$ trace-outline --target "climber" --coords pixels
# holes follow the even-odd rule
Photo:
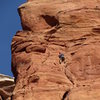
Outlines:
[[[59,52],[59,63],[61,64],[63,61],[65,64],[65,58],[63,53]]]

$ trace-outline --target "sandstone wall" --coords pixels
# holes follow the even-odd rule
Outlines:
[[[16,85],[13,94],[13,100],[90,100],[99,100],[100,98],[100,51],[99,53],[100,47],[100,0],[28,0],[28,2],[22,5],[18,9],[19,13],[23,30],[17,32],[12,41],[12,70],[16,81]],[[60,64],[58,56],[59,52],[64,53],[66,59],[66,63]]]

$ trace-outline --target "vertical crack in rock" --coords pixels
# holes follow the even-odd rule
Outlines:
[[[66,76],[72,84],[74,87],[75,83],[74,81],[75,79],[74,75],[70,72],[66,66],[67,66],[67,63],[64,67],[65,71],[65,74]],[[72,90],[70,89],[66,91],[63,96],[61,100],[66,100],[67,97],[67,100],[70,100],[68,98],[69,92]]]
[[[67,100],[68,100],[68,97],[70,90],[67,90],[64,94],[61,100],[66,100],[67,97]]]
[[[73,85],[75,85],[75,81],[74,83],[75,80],[75,78],[74,75],[70,72],[72,71],[67,70],[69,69],[65,67],[65,74],[66,76]]]

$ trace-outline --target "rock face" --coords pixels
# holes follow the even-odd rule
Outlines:
[[[0,74],[0,100],[11,100],[12,93],[14,89],[15,85],[14,83],[14,79],[8,76],[6,76],[2,74]]]
[[[12,99],[15,100],[90,100],[100,100],[100,43],[100,0],[28,0],[28,2],[20,6],[18,9],[21,20],[23,31],[18,31],[13,38],[12,43],[12,70],[15,77],[16,85],[14,90]],[[64,53],[66,59],[66,63],[59,63],[59,59],[58,56],[59,52]]]

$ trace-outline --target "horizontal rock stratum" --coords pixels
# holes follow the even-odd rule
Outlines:
[[[14,100],[100,100],[100,0],[28,0],[27,2],[19,7],[18,10],[21,20],[23,30],[17,32],[12,41],[12,71],[15,77],[16,86],[15,87],[12,98]],[[59,52],[64,53],[65,57],[66,63],[59,63],[59,59],[58,56]]]
[[[0,75],[0,100],[11,100],[11,97],[15,86],[14,82],[14,78],[12,78],[12,77],[1,74]]]

